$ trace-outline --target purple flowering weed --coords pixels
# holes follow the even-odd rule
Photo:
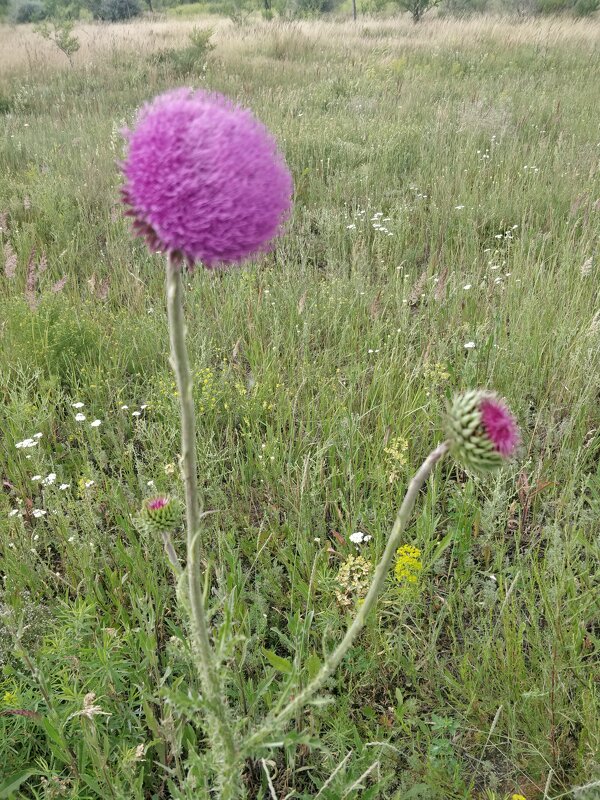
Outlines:
[[[128,206],[136,234],[145,237],[151,250],[163,250],[192,264],[200,262],[206,267],[237,263],[257,253],[266,251],[290,214],[293,185],[290,173],[272,135],[248,110],[238,107],[222,95],[183,88],[159,96],[141,109],[136,126],[127,133],[129,144],[127,156],[122,168],[126,179],[122,197]]]

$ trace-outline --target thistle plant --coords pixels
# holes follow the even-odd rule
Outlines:
[[[166,253],[166,290],[172,367],[176,377],[180,406],[183,478],[185,490],[186,563],[182,567],[169,536],[180,520],[178,502],[165,496],[147,500],[140,518],[148,531],[162,535],[167,556],[183,590],[178,593],[190,621],[191,643],[206,712],[207,739],[213,752],[218,796],[225,800],[244,796],[242,774],[244,761],[284,731],[286,725],[322,688],[351,647],[382,592],[419,494],[435,466],[450,450],[468,467],[478,470],[493,470],[514,454],[519,439],[516,424],[506,405],[491,392],[468,392],[456,398],[449,409],[446,424],[447,438],[429,454],[410,482],[378,564],[372,569],[362,564],[353,618],[339,644],[325,659],[319,671],[306,686],[282,697],[258,728],[248,732],[249,719],[236,724],[225,697],[201,579],[210,555],[203,530],[204,511],[198,485],[192,377],[186,345],[182,273],[186,267],[212,269],[239,263],[268,249],[288,218],[291,210],[292,179],[272,136],[251,114],[220,95],[181,89],[160,96],[142,109],[133,130],[127,132],[128,152],[123,167],[125,178],[123,197],[133,221],[134,232],[145,239],[150,250]],[[402,580],[413,581],[421,565],[416,551],[404,551]]]
[[[240,108],[221,95],[182,89],[163,94],[141,110],[135,128],[128,133],[128,152],[123,168],[126,181],[122,192],[136,234],[144,237],[150,250],[166,252],[166,288],[172,365],[176,378],[180,402],[182,450],[182,470],[185,489],[187,553],[185,575],[193,651],[196,660],[218,772],[218,787],[223,800],[237,797],[242,793],[241,766],[243,755],[235,737],[231,715],[223,695],[200,580],[206,554],[202,534],[203,511],[198,487],[192,374],[185,339],[182,273],[184,265],[212,268],[234,264],[267,249],[291,211],[292,179],[271,135],[248,111]],[[164,540],[168,556],[177,574],[180,570],[179,563],[168,538]],[[145,506],[146,517],[155,522],[157,515],[163,515],[166,507],[152,508]]]

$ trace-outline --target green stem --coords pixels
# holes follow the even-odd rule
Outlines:
[[[375,570],[374,577],[368,592],[355,617],[349,626],[341,642],[327,658],[315,678],[284,708],[276,715],[266,720],[263,726],[246,740],[245,746],[249,754],[254,747],[261,745],[272,732],[278,732],[310,699],[318,691],[337,668],[363,627],[367,617],[383,588],[386,577],[403,533],[410,519],[419,492],[437,463],[448,451],[450,443],[444,442],[432,451],[411,480],[395,521],[383,554]]]
[[[209,711],[209,722],[214,725],[218,751],[216,757],[219,774],[219,783],[222,800],[233,800],[242,794],[241,781],[240,757],[234,741],[227,708],[222,693],[210,639],[200,579],[202,564],[202,549],[200,528],[202,516],[198,493],[193,384],[186,344],[186,329],[183,310],[183,292],[181,268],[169,255],[166,273],[167,304],[171,351],[171,362],[176,378],[179,396],[181,418],[182,468],[185,489],[187,542],[187,557],[186,574],[192,638],[192,642],[205,702]]]
[[[176,579],[180,578],[183,572],[182,567],[171,540],[170,535],[167,531],[162,531],[162,536],[164,549],[170,563]]]

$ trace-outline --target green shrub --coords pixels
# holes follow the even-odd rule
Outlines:
[[[195,27],[189,35],[190,44],[182,49],[170,49],[161,51],[152,57],[156,63],[169,65],[176,76],[181,77],[191,74],[199,74],[205,72],[208,56],[216,46],[210,41],[213,34],[213,29],[204,29]]]
[[[548,15],[565,12],[571,8],[572,4],[571,0],[537,0],[536,12],[541,14]]]
[[[38,0],[24,0],[13,7],[11,16],[14,21],[19,24],[26,23],[33,23],[43,21],[47,16],[47,11],[45,5]]]
[[[142,9],[137,0],[103,0],[100,6],[99,19],[113,22],[126,20],[140,15]]]
[[[45,376],[55,376],[64,387],[76,384],[77,374],[85,365],[94,367],[104,362],[108,349],[107,340],[102,326],[93,319],[86,308],[74,306],[63,296],[45,296],[36,312],[32,313],[23,299],[19,297],[13,298],[2,306],[2,317],[4,321],[4,345],[11,354],[8,366],[17,369],[23,368],[31,373],[36,372]]]
[[[0,114],[7,114],[11,112],[12,106],[12,101],[11,97],[5,94],[0,91]]]
[[[488,5],[488,0],[445,0],[440,12],[442,16],[446,15],[461,17],[469,16],[473,14],[486,12]]]
[[[576,17],[584,17],[592,14],[599,10],[600,6],[600,0],[576,0],[576,1],[573,7],[573,12]]]

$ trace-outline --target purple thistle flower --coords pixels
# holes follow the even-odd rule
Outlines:
[[[169,503],[169,497],[160,497],[153,498],[147,501],[147,506],[148,510],[153,511],[157,511],[162,509],[166,507]]]
[[[492,442],[497,452],[504,458],[509,458],[515,453],[520,441],[519,431],[515,419],[505,403],[493,396],[488,396],[480,402],[481,423],[487,435]]]
[[[222,95],[183,88],[159,96],[141,109],[135,128],[127,133],[129,144],[127,157],[122,167],[126,180],[122,193],[136,234],[145,238],[151,250],[166,250],[176,259],[185,260],[191,265],[199,261],[207,268],[240,262],[250,256],[268,250],[270,241],[279,233],[291,210],[292,178],[274,139],[264,126],[247,110],[236,106]]]

